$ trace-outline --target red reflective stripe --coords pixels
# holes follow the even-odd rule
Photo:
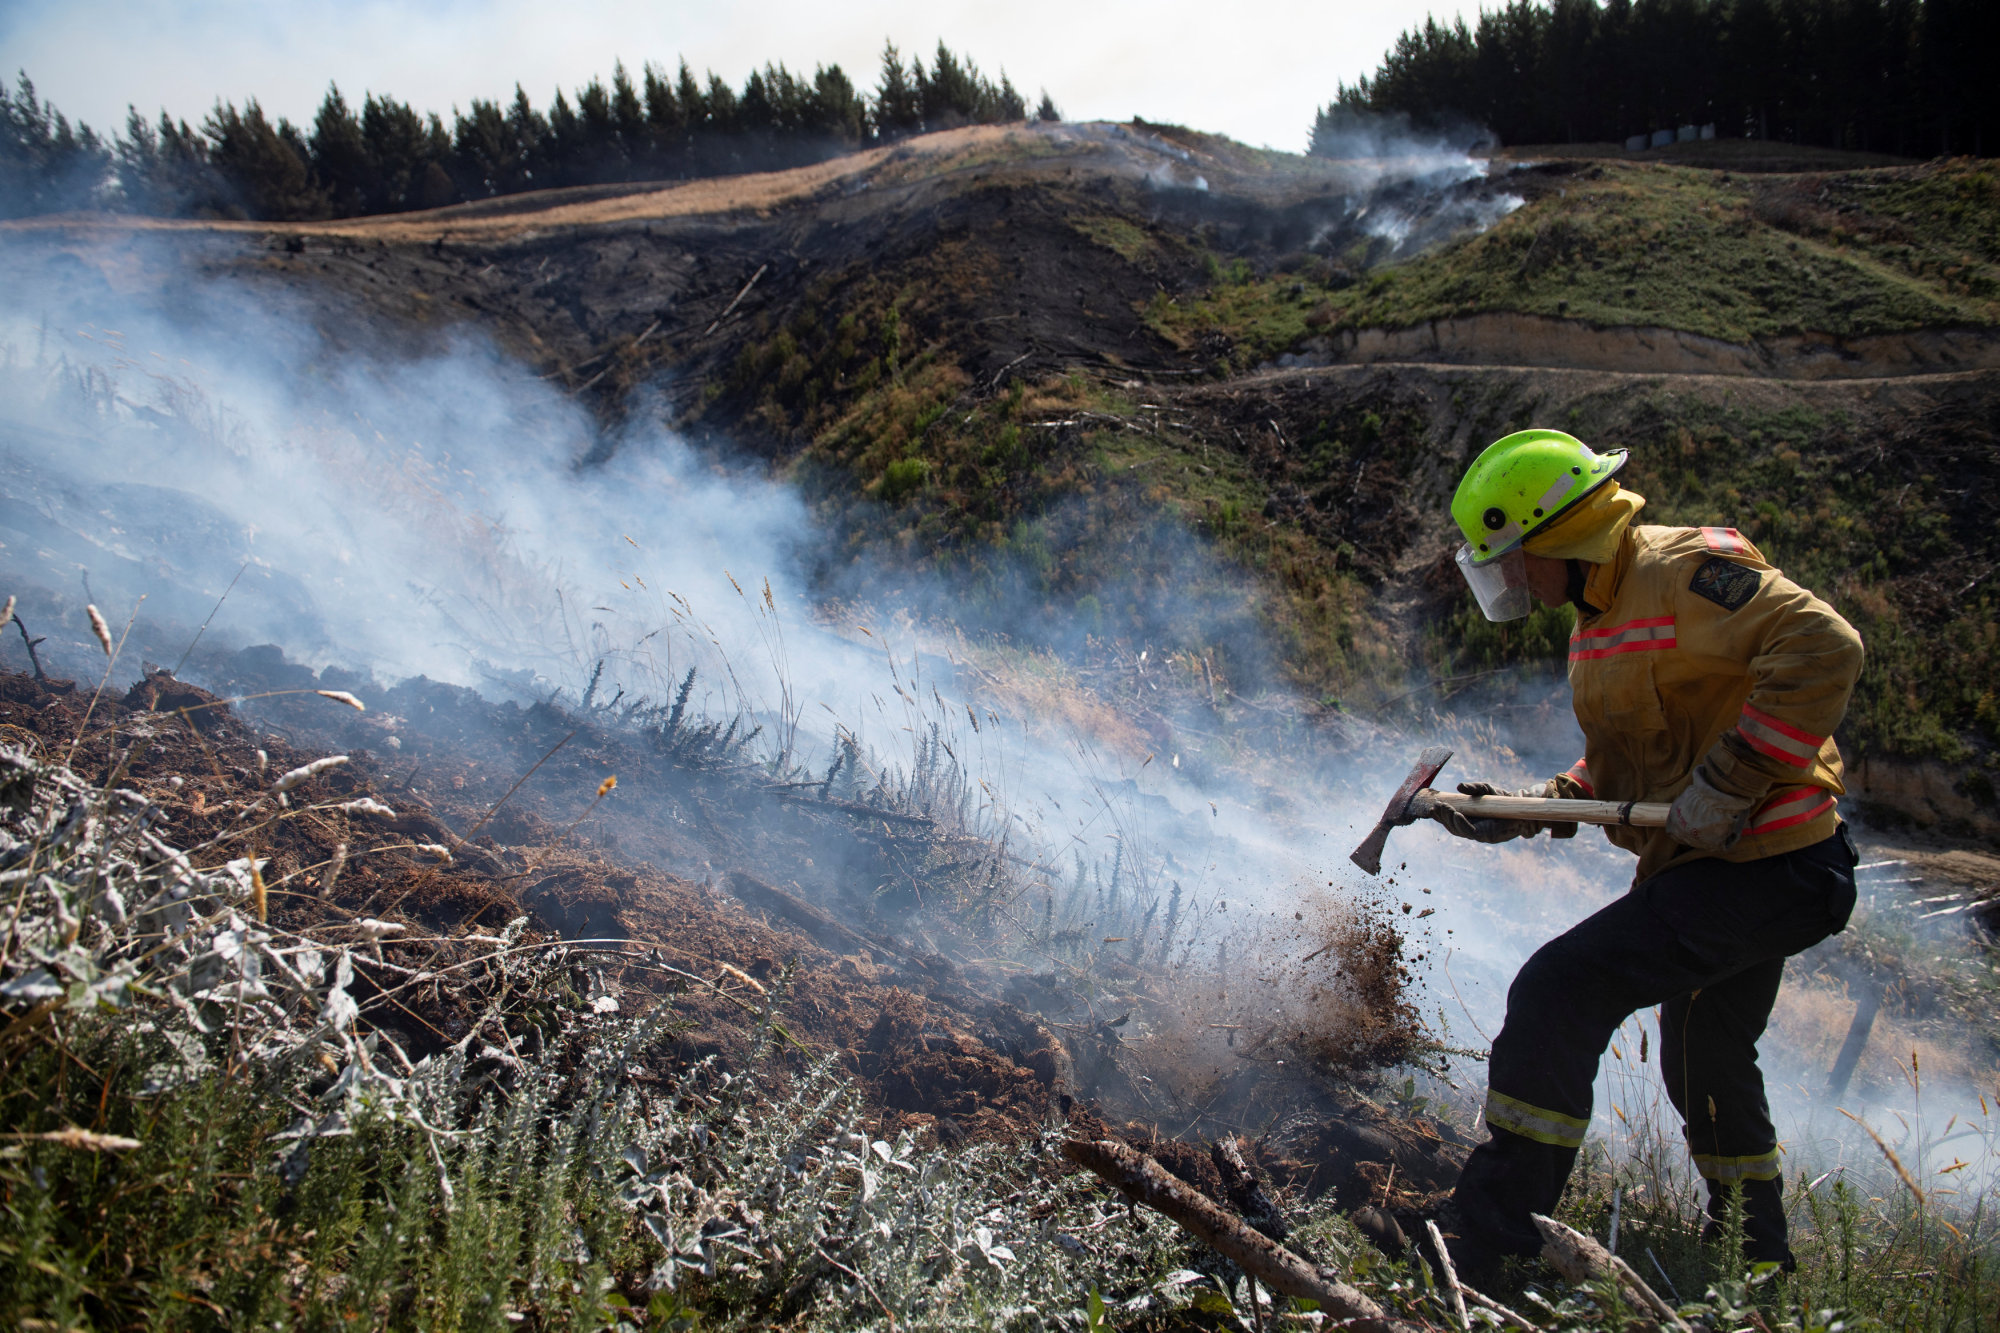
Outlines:
[[[1745,703],[1736,731],[1746,743],[1759,751],[1793,767],[1809,768],[1816,758],[1823,740],[1769,716]]]
[[[1674,631],[1675,619],[1671,616],[1635,620],[1619,625],[1599,629],[1579,630],[1572,635],[1570,661],[1597,659],[1626,652],[1675,648],[1677,642]]]
[[[1636,620],[1612,627],[1587,630],[1578,630],[1573,634],[1572,639],[1604,638],[1620,634],[1630,630],[1663,626],[1671,626],[1675,623],[1674,616],[1668,616]]]
[[[1824,789],[1815,786],[1806,785],[1778,789],[1757,811],[1757,818],[1772,816],[1790,805],[1796,805],[1814,798],[1824,793]]]
[[[1815,736],[1758,710],[1746,702],[1742,711],[1742,715],[1795,740],[1810,746],[1816,751],[1824,742],[1826,738],[1822,736]]]
[[[1748,553],[1748,545],[1734,528],[1703,527],[1700,530],[1709,549],[1720,552],[1734,554]]]
[[[1768,805],[1760,812],[1760,816],[1775,816],[1786,806],[1810,799],[1815,794],[1823,794],[1823,799],[1809,808],[1784,817],[1763,817],[1746,827],[1746,833],[1755,835],[1773,832],[1809,822],[1835,807],[1835,797],[1819,788],[1807,788],[1802,795]]]
[[[1672,649],[1677,646],[1677,640],[1670,637],[1665,639],[1633,641],[1605,648],[1571,651],[1570,661],[1598,659],[1629,652]]]
[[[1737,733],[1748,744],[1760,752],[1793,767],[1800,768],[1810,768],[1816,755],[1801,756],[1794,751],[1782,748],[1778,745],[1764,739],[1753,732],[1739,726]]]

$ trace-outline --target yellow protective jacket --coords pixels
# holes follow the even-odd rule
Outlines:
[[[1844,793],[1842,761],[1831,735],[1841,721],[1861,668],[1864,650],[1855,630],[1825,602],[1786,578],[1733,528],[1629,527],[1612,562],[1590,566],[1583,599],[1602,612],[1580,617],[1570,641],[1569,675],[1586,755],[1554,784],[1558,796],[1669,803],[1687,787],[1698,764],[1716,789],[1756,801],[1740,841],[1722,853],[1705,853],[1674,842],[1663,829],[1608,827],[1611,842],[1640,856],[1635,883],[1681,862],[1708,855],[1738,863],[1796,850],[1829,837],[1838,825],[1836,798]]]

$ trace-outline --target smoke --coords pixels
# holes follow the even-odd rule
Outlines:
[[[17,239],[0,248],[0,269],[16,277],[0,317],[0,372],[8,391],[0,422],[0,557],[12,587],[47,590],[52,608],[92,600],[118,620],[138,614],[139,641],[171,665],[195,627],[214,615],[208,643],[276,644],[294,661],[397,678],[421,675],[523,702],[581,693],[603,663],[600,697],[668,696],[690,666],[720,692],[706,706],[749,713],[805,759],[823,756],[834,729],[904,757],[930,721],[942,721],[1017,832],[1094,862],[1124,847],[1133,866],[1173,850],[1212,897],[1251,884],[1320,876],[1317,865],[1243,799],[1217,803],[1185,781],[1172,749],[1150,767],[1132,744],[1108,743],[1094,723],[1045,726],[1024,707],[1013,732],[964,735],[966,711],[993,691],[952,661],[952,590],[911,572],[841,571],[844,589],[864,589],[874,605],[825,625],[815,575],[826,544],[797,492],[759,472],[689,448],[644,401],[612,429],[474,334],[458,330],[414,351],[363,340],[346,324],[323,331],[307,298],[203,276],[185,248],[137,235],[73,256]],[[1208,588],[1204,625],[1247,639],[1255,632],[1230,577],[1186,535],[1146,529],[1146,559],[1114,610],[1131,626],[1190,619],[1191,589]],[[980,602],[980,624],[1073,649],[1067,606],[1036,595],[1024,570],[999,567]],[[1051,542],[1113,540],[1070,509],[1044,520]],[[143,287],[121,293],[112,282],[134,272],[152,275]],[[62,668],[90,672],[87,643]],[[42,651],[63,663],[60,637]]]
[[[1495,172],[1491,151],[1499,145],[1489,131],[1464,121],[1426,131],[1414,127],[1407,115],[1382,115],[1335,106],[1321,112],[1312,135],[1310,155],[1336,163],[1352,183],[1348,200],[1353,221],[1365,235],[1389,242],[1389,257],[1411,254],[1448,239],[1485,230],[1526,202],[1521,196],[1486,185]],[[1325,245],[1332,231],[1316,239],[1314,249]]]
[[[17,392],[3,456],[16,563],[28,551],[48,586],[74,588],[84,578],[112,605],[150,596],[149,613],[197,623],[241,570],[218,626],[240,640],[275,642],[299,659],[482,686],[503,679],[544,695],[603,655],[649,662],[640,640],[671,618],[674,594],[721,616],[742,602],[727,578],[785,577],[784,540],[803,520],[799,502],[781,488],[697,462],[678,439],[655,431],[625,439],[601,468],[579,466],[598,440],[588,415],[472,338],[456,337],[420,358],[333,354],[303,318],[223,284],[179,288],[172,313],[58,282],[15,292],[4,336],[17,389],[42,379],[45,393]],[[140,263],[173,265],[175,256],[140,251]]]
[[[612,437],[580,407],[472,334],[455,332],[419,354],[341,343],[285,298],[202,277],[183,251],[139,239],[74,258],[18,239],[0,246],[9,292],[0,314],[0,543],[9,589],[33,586],[182,631],[215,614],[211,635],[240,644],[277,643],[294,659],[398,677],[421,674],[519,700],[579,693],[600,661],[612,686],[661,697],[690,665],[726,687],[710,706],[748,710],[809,747],[816,717],[894,753],[930,722],[996,703],[996,688],[955,660],[942,616],[953,594],[908,573],[876,580],[868,633],[820,624],[810,563],[818,542],[808,510],[786,485],[691,449],[641,406]],[[1425,1008],[1450,1046],[1481,1046],[1497,1029],[1508,981],[1532,949],[1625,889],[1631,861],[1593,836],[1489,848],[1456,843],[1428,825],[1395,832],[1383,882],[1366,882],[1345,861],[1419,745],[1442,739],[1461,753],[1446,777],[1517,783],[1569,767],[1581,745],[1563,693],[1434,717],[1413,736],[1361,729],[1339,746],[1307,739],[1199,776],[1177,762],[1201,726],[1171,714],[1152,733],[1065,703],[1058,681],[1046,709],[1017,705],[1008,725],[953,737],[998,804],[991,817],[1059,863],[1121,857],[1148,891],[1269,942],[1319,894],[1378,899],[1406,926]],[[1617,1143],[1622,1115],[1658,1078],[1625,1058],[1607,1061],[1598,1091],[1599,1132]],[[1806,1069],[1772,1078],[1781,1121],[1829,1132]],[[1163,563],[1162,586],[1221,580],[1192,541]],[[170,275],[164,300],[119,292],[106,277],[143,269]],[[1046,606],[1021,615],[1039,641],[1061,640]],[[1851,1130],[1834,1147],[1859,1162],[1874,1148]],[[1460,1094],[1475,1100],[1483,1078],[1459,1070]],[[1931,1094],[1969,1107],[1962,1089]]]

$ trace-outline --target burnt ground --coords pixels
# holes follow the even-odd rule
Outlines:
[[[957,131],[800,173],[680,186],[549,192],[415,214],[337,223],[12,227],[4,258],[64,283],[87,306],[91,292],[184,301],[215,278],[236,279],[245,297],[302,315],[334,346],[419,354],[460,329],[477,331],[612,419],[633,408],[632,389],[669,377],[669,411],[682,430],[727,432],[733,446],[788,458],[828,419],[809,410],[773,421],[739,385],[703,396],[704,385],[729,384],[738,359],[780,331],[859,319],[864,343],[891,305],[902,315],[904,356],[941,348],[975,380],[1025,379],[1081,365],[1173,379],[1204,374],[1229,341],[1184,350],[1162,337],[1134,313],[1159,294],[1173,299],[1208,284],[1217,256],[1263,268],[1356,233],[1344,203],[1355,184],[1333,164],[1294,160],[1279,172],[1222,142],[1165,127],[1082,126],[1058,141],[1034,132]],[[1505,188],[1535,193],[1559,187],[1531,171]],[[829,411],[855,386],[824,384]]]
[[[1116,1135],[1144,1147],[1180,1176],[1224,1199],[1201,1139],[1221,1132],[1259,1134],[1250,1153],[1276,1184],[1316,1194],[1332,1189],[1345,1207],[1419,1208],[1449,1181],[1462,1145],[1449,1126],[1384,1112],[1362,1094],[1370,1070],[1409,1051],[1410,1033],[1398,1034],[1400,945],[1394,930],[1361,930],[1334,944],[1336,963],[1371,989],[1344,1002],[1380,1012],[1368,1040],[1320,1045],[1322,1068],[1309,1096],[1253,1058],[1203,1090],[1213,1109],[1194,1134],[1130,1115],[1133,1067],[1110,1028],[1077,1023],[1053,973],[1030,986],[989,965],[973,931],[948,932],[941,918],[841,887],[886,859],[968,858],[976,840],[895,802],[757,799],[757,771],[550,706],[523,710],[419,679],[386,691],[330,670],[316,677],[267,649],[210,658],[208,677],[259,698],[235,704],[155,669],[123,691],[0,672],[0,739],[143,792],[162,809],[161,835],[205,859],[261,856],[273,923],[339,940],[366,916],[407,927],[381,944],[385,964],[416,967],[471,934],[493,935],[526,914],[533,939],[587,941],[580,966],[627,1007],[669,1006],[675,1034],[646,1055],[659,1076],[712,1056],[729,1069],[768,1038],[752,1008],[771,1003],[787,1061],[834,1057],[862,1093],[875,1133],[915,1132],[943,1144],[1020,1139],[1064,1118],[1079,1132]],[[481,1021],[445,986],[409,998],[388,1034],[414,1058],[445,1047]],[[243,814],[281,774],[335,749],[351,760],[295,789],[287,816],[244,831]],[[309,690],[369,688],[369,711],[356,713]],[[393,816],[342,813],[331,807],[366,796],[391,807]],[[389,979],[357,950],[358,994]],[[935,888],[979,883],[962,872],[928,877]],[[659,868],[693,859],[709,868],[700,877]],[[1139,969],[1106,961],[1131,986]]]
[[[705,883],[663,871],[642,858],[619,853],[609,832],[566,838],[567,810],[539,793],[480,822],[522,770],[498,771],[491,756],[458,749],[437,730],[411,733],[411,758],[389,764],[366,752],[296,791],[299,816],[215,846],[213,854],[265,856],[273,920],[289,928],[330,928],[362,916],[405,923],[414,937],[494,934],[524,912],[543,938],[632,942],[719,987],[670,994],[631,971],[635,993],[672,1006],[685,1028],[657,1058],[672,1068],[709,1056],[740,1058],[756,1037],[754,1021],[730,997],[781,991],[785,1030],[814,1054],[835,1053],[877,1110],[883,1132],[931,1125],[942,1139],[1010,1137],[1045,1120],[1064,1065],[1055,1041],[1033,1018],[962,983],[953,964],[851,939],[820,938],[780,891],[735,873]],[[81,733],[72,764],[100,782],[124,759],[125,781],[161,805],[168,841],[191,848],[224,836],[278,775],[320,756],[239,721],[216,697],[161,673],[93,706],[89,689],[18,673],[0,676],[0,734],[59,759]],[[446,988],[411,1009],[398,1039],[416,1057],[461,1038],[469,1020]],[[553,784],[581,775],[613,756],[595,745],[543,766]],[[371,795],[396,809],[394,817],[343,814],[309,807]],[[530,746],[551,744],[577,729],[530,716],[519,728]],[[425,701],[420,687],[395,702],[434,715],[454,700]],[[341,844],[349,850],[331,889],[322,885]],[[384,945],[390,962],[425,945]],[[379,727],[380,713],[356,715]]]

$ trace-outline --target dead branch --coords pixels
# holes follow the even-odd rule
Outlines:
[[[1522,1330],[1526,1333],[1540,1333],[1536,1325],[1508,1307],[1462,1284],[1459,1289],[1468,1303],[1491,1312],[1499,1317],[1505,1326]]]
[[[1448,1248],[1435,1220],[1426,1219],[1424,1223],[1436,1252],[1445,1290],[1449,1297],[1455,1314],[1461,1327],[1470,1333],[1471,1326],[1462,1287]]]
[[[37,646],[45,641],[45,636],[30,638],[24,623],[16,614],[12,619],[20,633],[29,656],[35,680],[45,682],[48,678],[39,660],[36,650]]]
[[[854,930],[811,903],[789,892],[740,871],[732,870],[726,873],[724,882],[729,891],[747,903],[790,919],[822,944],[840,953],[843,949],[872,954],[896,963],[905,963],[909,960],[901,953]]]
[[[762,264],[745,285],[717,318],[704,332],[704,337],[714,333],[719,326],[724,322],[761,278],[768,269],[768,264]]]
[[[857,816],[925,828],[935,828],[935,821],[927,816],[913,815],[883,810],[859,803],[813,797],[776,787],[766,787],[765,790],[778,800],[801,805],[826,808]]]
[[[1277,1293],[1317,1301],[1325,1312],[1360,1333],[1418,1333],[1418,1325],[1391,1315],[1329,1270],[1317,1269],[1303,1258],[1261,1234],[1199,1192],[1174,1178],[1152,1159],[1123,1144],[1112,1141],[1069,1140],[1062,1145],[1066,1158],[1098,1175],[1128,1199],[1158,1211]]]
[[[1532,1219],[1544,1238],[1543,1257],[1571,1283],[1611,1280],[1621,1283],[1641,1305],[1679,1333],[1692,1333],[1690,1326],[1625,1263],[1591,1238],[1549,1217],[1533,1213]]]
[[[1281,1212],[1265,1192],[1243,1156],[1237,1140],[1227,1136],[1211,1143],[1210,1156],[1220,1175],[1230,1203],[1254,1229],[1276,1241],[1283,1242],[1288,1230]]]
[[[994,390],[998,389],[1002,379],[1008,371],[1034,354],[1034,349],[1030,349],[1011,360],[1000,368],[993,376],[990,382],[990,388]]]

